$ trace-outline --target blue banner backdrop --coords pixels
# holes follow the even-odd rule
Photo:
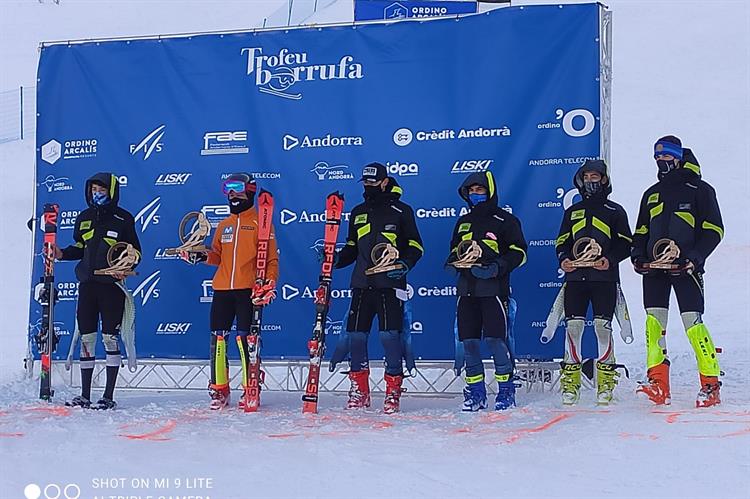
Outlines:
[[[433,1],[411,0],[407,1],[381,0],[355,0],[355,21],[381,20],[411,18],[451,16],[462,14],[471,14],[477,12],[477,2],[467,1]]]
[[[520,217],[529,244],[528,263],[512,275],[513,292],[518,302],[516,349],[520,358],[549,358],[562,356],[562,333],[548,346],[538,341],[548,311],[561,284],[553,246],[563,209],[576,197],[570,180],[579,163],[600,154],[599,4],[504,8],[477,16],[429,21],[48,45],[42,51],[38,75],[37,182],[36,211],[49,201],[61,205],[59,245],[70,245],[75,216],[85,207],[83,187],[86,178],[98,171],[114,171],[122,180],[121,205],[134,214],[144,250],[138,276],[128,278],[127,286],[135,293],[139,357],[207,359],[212,266],[190,266],[165,254],[165,249],[178,245],[178,224],[186,211],[201,210],[216,222],[229,212],[220,189],[222,178],[233,171],[252,171],[260,186],[275,193],[275,225],[280,251],[279,297],[264,313],[264,356],[271,358],[305,357],[314,311],[312,300],[319,270],[314,248],[322,244],[324,197],[335,189],[346,193],[345,234],[350,209],[361,201],[360,168],[369,161],[385,162],[404,190],[403,199],[414,207],[427,253],[409,275],[413,304],[414,351],[422,359],[452,359],[456,282],[443,269],[453,224],[464,207],[456,191],[467,173],[491,169],[498,180],[501,203]],[[55,265],[60,301],[56,308],[56,324],[62,340],[54,359],[64,358],[73,332],[77,288],[72,261]],[[329,333],[339,334],[348,305],[350,269],[335,272]],[[38,283],[42,270],[42,231],[36,231],[33,281]],[[41,307],[31,299],[30,333],[39,327]],[[590,332],[584,354],[595,355]],[[372,358],[380,356],[380,345],[373,345]]]

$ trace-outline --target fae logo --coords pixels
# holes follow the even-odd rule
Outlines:
[[[567,112],[559,108],[555,110],[555,121],[550,122],[540,123],[536,126],[539,130],[552,129],[558,129],[562,128],[565,133],[572,137],[583,137],[588,135],[596,128],[597,119],[592,112],[587,109],[582,108],[569,110]]]
[[[161,152],[164,145],[161,140],[165,132],[164,130],[166,125],[161,125],[148,134],[146,137],[137,144],[130,144],[130,153],[135,156],[139,152],[143,152],[144,157],[142,158],[145,160],[149,159],[154,152]]]
[[[160,197],[157,197],[149,203],[136,214],[135,220],[141,223],[141,232],[143,233],[152,222],[154,225],[159,224],[160,216],[157,214],[160,207]]]
[[[41,159],[50,164],[53,164],[60,159],[61,155],[61,145],[57,140],[52,139],[45,144],[41,147]]]
[[[217,228],[220,222],[229,216],[231,213],[230,209],[228,205],[207,205],[202,207],[200,211],[201,211],[209,222],[212,228]]]
[[[249,153],[249,148],[247,144],[247,131],[241,130],[242,131],[212,132],[206,132],[204,135],[204,146],[200,153],[202,156],[211,155],[238,154],[245,154]]]
[[[294,298],[300,294],[299,289],[293,286],[285,283],[282,287],[282,298],[285,300],[290,300]]]
[[[49,193],[62,191],[66,191],[73,190],[72,186],[66,182],[70,178],[66,177],[61,177],[57,178],[52,175],[47,175],[44,181],[36,185],[39,186],[44,185]]]
[[[157,287],[160,281],[160,274],[161,270],[156,270],[139,284],[133,291],[133,295],[141,298],[141,305],[145,306],[151,298],[158,299],[160,295],[160,289]]]
[[[354,175],[348,172],[349,166],[344,164],[336,165],[330,165],[326,162],[320,161],[315,164],[314,168],[310,171],[316,174],[319,181],[332,180],[347,180],[354,179]]]
[[[403,147],[409,145],[413,140],[413,133],[410,129],[406,128],[400,128],[394,132],[393,136],[393,140],[396,145]]]
[[[337,63],[331,64],[308,65],[308,52],[292,52],[282,47],[277,55],[264,55],[261,47],[241,48],[240,54],[247,57],[246,72],[247,76],[255,74],[254,82],[260,92],[270,95],[292,100],[298,100],[302,99],[302,94],[291,89],[296,83],[301,82],[339,80],[355,80],[363,78],[363,68],[361,64],[355,63],[352,55],[343,55]]]
[[[417,163],[402,163],[397,161],[393,163],[387,162],[385,163],[389,173],[393,175],[404,176],[415,176],[419,174],[419,167]]]
[[[206,279],[202,281],[201,286],[202,290],[202,294],[199,300],[202,303],[211,303],[213,298],[213,293],[214,293],[212,285],[212,279]]]
[[[487,171],[491,166],[494,160],[490,159],[483,160],[461,160],[454,162],[450,172],[453,174],[463,174]]]
[[[189,330],[193,323],[187,322],[160,322],[157,327],[155,334],[158,335],[183,335],[187,334]]]
[[[189,179],[192,175],[192,173],[168,173],[166,174],[160,174],[157,178],[155,182],[155,186],[167,186],[182,185],[186,184]]]

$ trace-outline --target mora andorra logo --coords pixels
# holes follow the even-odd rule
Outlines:
[[[349,165],[341,164],[332,165],[324,161],[318,161],[310,171],[316,175],[319,181],[332,180],[349,180],[354,179],[354,175],[349,170]]]
[[[48,193],[73,190],[73,186],[68,183],[69,177],[56,177],[53,175],[47,175],[44,180],[37,185],[40,186],[45,186]]]
[[[259,91],[265,94],[292,100],[302,100],[302,95],[297,85],[317,81],[358,80],[363,78],[363,66],[355,61],[354,57],[350,55],[343,55],[337,62],[328,64],[309,64],[307,52],[293,52],[286,48],[281,48],[278,54],[264,55],[262,47],[241,48],[240,54],[246,59],[246,73],[248,77],[252,77],[255,85]]]

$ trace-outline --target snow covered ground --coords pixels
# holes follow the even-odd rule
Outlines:
[[[343,397],[324,395],[318,417],[301,416],[299,394],[264,393],[264,411],[250,416],[233,410],[217,414],[207,414],[205,393],[118,393],[119,409],[112,413],[84,412],[35,403],[37,383],[19,380],[26,330],[30,239],[24,224],[32,212],[33,144],[29,141],[0,145],[0,270],[5,279],[0,313],[0,499],[22,497],[25,485],[78,484],[82,498],[120,496],[199,496],[217,498],[274,497],[681,497],[750,497],[750,341],[747,328],[750,318],[750,224],[747,217],[747,197],[750,190],[750,3],[743,1],[666,1],[614,0],[609,3],[614,13],[613,198],[628,207],[633,221],[641,193],[656,177],[650,150],[655,137],[674,132],[697,153],[706,179],[716,187],[727,227],[725,240],[708,263],[706,280],[708,307],[705,319],[723,353],[723,405],[715,411],[692,408],[697,385],[694,357],[674,312],[669,326],[668,341],[673,364],[673,405],[660,411],[634,396],[634,381],[643,375],[644,341],[637,333],[644,320],[638,277],[624,271],[624,285],[637,331],[634,345],[617,344],[619,360],[631,368],[631,379],[620,382],[617,405],[604,410],[594,407],[592,391],[584,392],[583,402],[573,410],[561,409],[558,394],[519,393],[519,408],[507,414],[460,414],[458,399],[405,396],[402,415],[385,416],[378,409],[383,400],[376,398],[372,411],[354,414],[341,410]],[[254,25],[280,3],[275,1],[105,1],[61,0],[61,4],[3,0],[0,4],[0,91],[33,83],[39,40],[240,28]],[[341,1],[312,19],[319,22],[351,19],[351,3]],[[71,397],[75,392],[58,386],[59,400]],[[148,487],[133,487],[133,479],[149,480]]]

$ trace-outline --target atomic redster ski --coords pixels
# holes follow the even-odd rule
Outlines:
[[[261,328],[263,305],[253,304],[250,329],[247,339],[246,350],[242,343],[242,337],[238,335],[237,340],[243,363],[245,397],[244,412],[256,412],[260,405],[260,388],[264,378],[261,368],[260,350],[261,346],[260,332]],[[265,285],[266,276],[274,201],[273,196],[269,191],[261,190],[258,196],[258,229],[256,267],[256,287]],[[247,351],[247,359],[243,358]]]
[[[330,296],[333,269],[335,260],[336,245],[344,203],[343,195],[337,191],[328,196],[326,202],[326,215],[323,258],[318,288],[315,294],[315,307],[316,313],[312,336],[308,343],[310,359],[309,371],[305,394],[303,396],[303,413],[317,413],[319,381],[321,363],[325,350],[325,332]]]
[[[42,286],[37,298],[42,306],[42,315],[38,334],[35,338],[41,361],[40,386],[39,398],[50,401],[54,393],[51,387],[51,357],[56,347],[57,339],[54,328],[54,315],[53,310],[56,299],[56,290],[54,284],[54,247],[56,243],[57,223],[59,210],[59,206],[55,204],[45,204],[43,213],[44,235],[43,251],[44,257],[44,273],[40,280]]]

